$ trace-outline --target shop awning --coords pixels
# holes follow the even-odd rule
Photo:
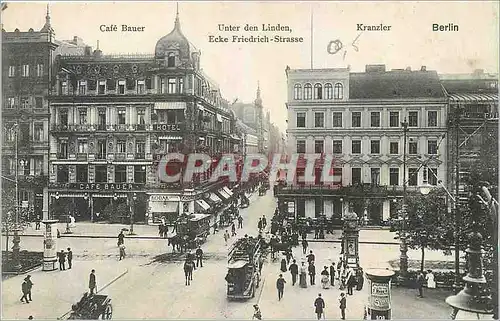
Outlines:
[[[156,102],[154,108],[155,109],[185,109],[186,107],[186,103],[184,102]]]
[[[460,102],[464,103],[471,102],[479,102],[498,101],[498,94],[475,93],[474,93],[463,93],[459,94],[453,94],[449,95],[449,97],[452,102]]]
[[[210,207],[210,205],[203,200],[199,199],[201,200],[197,200],[196,203],[204,210],[208,210]]]
[[[233,193],[228,187],[224,186],[223,189],[230,197],[233,196]]]
[[[151,209],[151,212],[162,213],[178,213],[179,202],[150,202],[149,205]]]
[[[223,189],[220,190],[216,192],[223,197],[223,198],[227,200],[228,199],[230,198],[230,195],[226,193]]]
[[[161,136],[157,138],[160,140],[182,140],[182,137],[181,136],[177,136],[170,135],[166,136]]]
[[[216,203],[221,201],[221,200],[215,193],[211,193],[210,196],[210,200],[211,200]]]
[[[248,263],[247,261],[239,260],[228,264],[228,268],[231,269],[238,269],[244,267]]]

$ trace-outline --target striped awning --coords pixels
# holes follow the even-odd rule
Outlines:
[[[182,140],[182,137],[180,136],[161,136],[157,138],[160,140]]]
[[[228,187],[224,186],[223,189],[230,197],[231,195],[232,197],[233,193]]]
[[[462,94],[453,94],[449,95],[450,100],[453,102],[467,103],[468,102],[481,102],[498,101],[498,94],[473,93],[464,93]]]
[[[223,198],[227,200],[227,199],[231,198],[229,197],[231,196],[222,189],[216,192],[223,197]]]
[[[186,103],[184,102],[156,102],[154,106],[154,109],[185,109],[186,107]]]
[[[210,196],[210,200],[211,200],[216,203],[221,201],[221,200],[215,193],[211,193]]]
[[[199,206],[205,210],[207,210],[211,207],[210,206],[209,204],[204,201],[206,200],[199,199],[201,200],[196,200],[196,202]]]

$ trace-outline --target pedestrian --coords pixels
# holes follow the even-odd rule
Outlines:
[[[344,320],[345,320],[345,316],[346,302],[346,296],[344,292],[342,292],[339,299],[339,306],[341,313],[341,319]]]
[[[33,316],[31,314],[28,318],[28,320],[33,320]]]
[[[417,285],[419,294],[418,297],[423,298],[423,286],[425,282],[425,279],[423,274],[422,271],[420,271],[417,277]]]
[[[214,228],[213,234],[214,234],[218,231],[218,227],[216,219],[213,225],[213,230]]]
[[[293,256],[293,254],[291,248],[288,248],[285,252],[285,253],[287,264],[289,264]]]
[[[28,289],[27,295],[27,299],[30,301],[32,301],[32,288],[34,284],[31,280],[31,275],[27,275],[24,281],[26,281],[27,285],[27,291]]]
[[[312,250],[309,251],[311,252],[307,255],[307,259],[308,263],[314,262],[315,260],[315,255],[314,255]]]
[[[324,314],[325,304],[320,292],[314,303],[315,308],[315,312],[317,316],[317,319],[320,320],[322,315]]]
[[[37,215],[36,219],[36,223],[35,228],[36,230],[40,230],[41,221],[40,216],[41,215]]]
[[[337,279],[340,280],[341,278],[341,272],[342,264],[342,260],[340,257],[336,267],[337,269]]]
[[[263,215],[262,220],[262,228],[265,229],[267,225],[267,221],[265,215]]]
[[[357,272],[358,275],[357,278],[356,290],[359,291],[361,291],[363,287],[364,281],[364,275],[363,270],[360,266]]]
[[[226,230],[224,234],[225,245],[227,246],[227,241],[229,240],[230,236],[227,230]]]
[[[71,250],[71,248],[67,248],[67,255],[68,265],[68,269],[71,269],[72,267],[72,262],[73,254]]]
[[[436,283],[434,279],[434,275],[432,271],[433,270],[428,270],[428,271],[425,278],[426,278],[427,283],[427,287],[432,289],[436,288]]]
[[[197,266],[203,267],[203,251],[199,245],[198,248],[195,252],[196,260],[196,267],[199,267]]]
[[[294,259],[292,264],[289,266],[289,270],[291,274],[292,278],[292,286],[294,286],[297,280],[298,270],[298,265],[296,264],[296,260]]]
[[[242,223],[243,223],[243,219],[241,215],[239,215],[238,218],[238,229],[241,228],[243,228]]]
[[[280,301],[283,296],[284,288],[284,286],[286,282],[282,275],[283,274],[279,274],[279,277],[276,282],[276,286],[278,291],[278,300]]]
[[[232,235],[230,236],[234,236],[238,235],[236,233],[236,227],[234,222],[232,222],[231,231],[232,229]]]
[[[160,239],[161,238],[163,238],[164,232],[164,227],[163,223],[160,223],[158,227],[158,231]]]
[[[25,277],[23,284],[22,282],[22,294],[23,294],[20,300],[21,302],[25,302],[29,304],[28,297],[27,297],[29,292],[28,288],[28,284]],[[24,300],[26,301],[23,301]]]
[[[303,254],[306,254],[307,253],[308,243],[306,239],[304,237],[302,241]]]
[[[59,269],[61,270],[65,270],[65,263],[66,253],[65,255],[64,250],[62,250],[58,253]]]
[[[314,285],[315,285],[315,279],[316,271],[315,266],[313,261],[312,260],[309,264],[308,269],[308,274],[309,272],[311,286]]]
[[[262,315],[259,307],[256,303],[254,306],[253,304],[254,309],[254,313],[252,319],[262,320]]]
[[[299,283],[300,287],[305,288],[307,288],[306,276],[307,276],[306,272],[306,268],[305,263],[303,260],[301,263],[299,279]]]
[[[327,266],[324,266],[324,270],[321,273],[321,280],[322,288],[324,289],[328,289],[329,287],[330,282],[330,278]]]
[[[335,282],[335,270],[336,272],[335,266],[335,262],[332,261],[330,268],[330,285],[332,286],[336,285],[334,284]]]
[[[287,270],[287,266],[286,257],[283,257],[281,261],[281,265],[280,269],[282,272],[286,272]]]
[[[262,218],[259,218],[258,224],[258,228],[259,232],[263,229],[263,225]]]
[[[96,280],[95,271],[93,268],[89,277],[89,287],[90,293],[92,296],[97,289]]]
[[[353,269],[350,267],[348,267],[347,270],[346,281],[347,283],[348,295],[353,295],[353,288],[355,285],[356,281]]]
[[[123,231],[122,229],[118,235],[118,240],[117,244],[118,248],[121,244],[124,244],[124,240],[125,236],[123,232]]]
[[[124,244],[121,244],[119,247],[119,259],[120,261],[125,258],[126,254],[125,249],[126,249]]]

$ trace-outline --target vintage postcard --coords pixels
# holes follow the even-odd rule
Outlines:
[[[1,313],[2,319],[332,319],[498,319],[498,131],[499,5],[496,1],[442,2],[331,1],[273,2],[269,1],[43,2],[1,2],[2,44],[2,130],[1,185],[2,257]]]

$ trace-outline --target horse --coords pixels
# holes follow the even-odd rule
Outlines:
[[[184,264],[185,283],[186,286],[190,285],[190,281],[192,281],[192,275],[194,267],[194,262],[192,261],[186,261]]]

